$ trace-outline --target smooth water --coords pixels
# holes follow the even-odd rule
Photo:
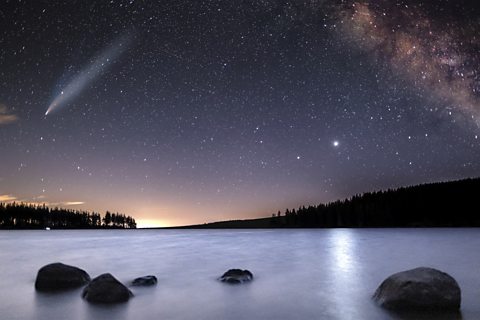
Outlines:
[[[379,284],[392,273],[420,266],[430,266],[451,274],[458,282],[462,290],[461,318],[466,319],[480,319],[480,229],[319,229],[313,230],[126,230],[64,231],[0,231],[0,319],[183,319],[370,319],[404,319],[405,317],[386,312],[372,303],[371,296]],[[38,269],[44,265],[57,261],[80,267],[88,272],[92,278],[108,271],[125,284],[136,277],[151,274],[158,276],[159,284],[153,287],[131,287],[135,296],[128,303],[110,306],[92,305],[80,298],[82,288],[59,294],[47,294],[34,291],[34,282]],[[227,285],[216,280],[228,268],[247,268],[256,276],[252,283],[240,285]]]

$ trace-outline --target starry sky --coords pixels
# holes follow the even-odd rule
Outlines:
[[[278,210],[340,199],[363,192],[429,182],[480,176],[480,9],[474,0],[411,1],[407,0],[334,1],[330,0],[158,1],[51,1],[5,0],[0,9],[0,202],[19,201],[95,211],[118,211],[135,217],[139,226],[171,226],[234,219],[269,216]]]

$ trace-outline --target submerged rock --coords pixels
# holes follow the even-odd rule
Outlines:
[[[253,274],[248,270],[234,269],[230,269],[222,275],[219,279],[220,281],[229,283],[233,284],[237,284],[250,281],[253,280]]]
[[[133,280],[131,284],[133,286],[151,286],[157,284],[157,279],[155,276],[151,275],[147,275],[147,276],[140,277]]]
[[[35,283],[35,288],[40,291],[48,291],[63,290],[75,288],[85,285],[90,281],[90,277],[87,272],[79,268],[61,263],[52,263],[42,267],[38,272]]]
[[[133,296],[132,292],[109,273],[105,273],[93,279],[83,291],[82,295],[87,301],[95,303],[112,303],[125,302],[129,300],[129,298]]]
[[[455,279],[446,273],[432,268],[421,267],[401,272],[392,275],[382,282],[374,294],[373,299],[381,306],[390,309],[399,311],[406,310],[459,310],[461,302],[461,291]]]

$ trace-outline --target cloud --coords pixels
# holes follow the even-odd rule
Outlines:
[[[85,204],[85,202],[81,201],[72,201],[56,202],[52,202],[45,201],[41,202],[36,202],[32,204],[43,205],[50,207],[58,207],[75,206]]]
[[[4,125],[12,123],[17,121],[18,119],[17,115],[14,114],[9,111],[6,105],[0,104],[0,125]]]
[[[69,201],[59,202],[39,201],[30,201],[26,200],[28,201],[19,201],[27,204],[31,204],[36,206],[40,205],[44,205],[48,207],[60,207],[75,206],[85,204],[85,202],[81,201]]]
[[[82,201],[69,201],[57,202],[41,201],[47,198],[46,196],[42,195],[35,197],[31,199],[20,199],[15,196],[7,194],[3,194],[5,195],[0,195],[0,202],[7,203],[15,202],[22,203],[27,205],[42,206],[44,205],[48,207],[60,207],[73,206],[82,205],[86,203]]]
[[[80,205],[85,204],[85,202],[79,201],[68,201],[70,202],[65,202],[59,203],[59,205],[70,206]]]
[[[17,198],[11,195],[0,195],[0,202],[11,202],[16,200]]]

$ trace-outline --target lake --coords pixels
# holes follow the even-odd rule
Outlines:
[[[183,319],[376,319],[404,319],[405,317],[387,312],[376,306],[371,297],[378,285],[390,274],[420,266],[434,267],[450,274],[457,280],[462,290],[462,319],[480,319],[480,229],[307,229],[303,230],[146,230],[0,231],[0,318],[5,320],[18,319]],[[126,284],[136,277],[151,274],[158,276],[158,285],[153,287],[130,287],[135,296],[127,303],[113,306],[91,305],[81,298],[81,288],[60,294],[37,293],[33,287],[38,268],[53,262],[61,262],[79,267],[87,271],[92,278],[107,271]],[[217,278],[230,268],[249,269],[255,276],[253,283],[239,285],[230,285],[219,282]]]

